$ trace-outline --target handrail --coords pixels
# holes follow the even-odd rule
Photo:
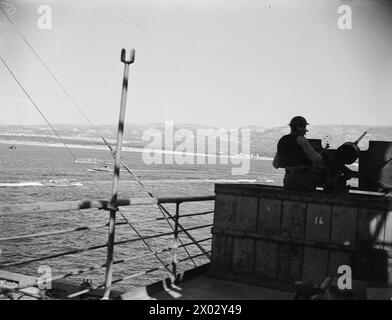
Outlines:
[[[0,216],[6,215],[17,214],[42,213],[44,212],[59,211],[80,210],[85,209],[103,209],[108,210],[110,207],[110,201],[106,200],[78,200],[76,201],[41,202],[39,202],[32,204],[21,204],[0,206]],[[168,203],[181,203],[188,202],[211,201],[215,200],[215,195],[210,195],[208,196],[201,196],[191,197],[187,196],[181,197],[143,198],[118,199],[115,204],[118,207],[124,206],[145,205],[150,205]]]
[[[76,226],[72,228],[69,228],[51,231],[32,234],[25,234],[16,236],[4,237],[0,237],[0,241],[22,240],[31,238],[49,236],[84,231],[98,229],[107,227],[108,223],[104,224],[100,224],[88,226]],[[204,215],[215,213],[211,210],[209,211],[180,215],[181,218]],[[143,223],[166,220],[162,217],[157,218],[142,220],[132,221],[132,224],[136,224]],[[116,225],[127,225],[127,222],[116,222]],[[172,217],[168,217],[168,219],[175,219]]]
[[[129,279],[144,275],[145,274],[151,273],[155,271],[163,269],[165,267],[170,265],[170,263],[164,266],[152,268],[148,270],[144,271],[138,273],[112,280],[112,284],[118,283]],[[78,292],[73,293],[66,296],[66,298],[71,298],[71,299],[82,295],[94,290],[104,287],[105,285],[103,282],[102,284],[94,286],[91,287]],[[202,253],[189,257],[180,260],[177,262],[182,262],[192,259],[190,258],[194,258],[205,255],[203,254],[205,253]],[[211,251],[206,252],[211,254]]]
[[[53,277],[47,280],[56,281],[65,279],[69,277],[82,274],[100,269],[106,267],[106,263],[103,264],[95,265],[87,268],[75,269],[68,272],[64,274]],[[173,247],[168,247],[163,249],[137,256],[135,256],[125,259],[118,260],[112,261],[114,265],[120,264],[154,255],[154,254],[158,254],[170,251]],[[24,284],[25,285],[5,290],[9,292],[12,291],[17,291],[32,287],[38,286],[38,278],[36,278],[32,281]],[[179,248],[194,245],[193,241],[179,246]],[[198,243],[204,242],[213,239],[210,237],[198,241]]]
[[[107,246],[107,242],[106,244],[93,246],[89,247],[72,250],[60,253],[43,256],[38,258],[28,259],[17,262],[6,263],[0,264],[0,268],[5,267],[17,266],[26,264],[34,262],[46,260],[56,258],[63,256],[75,254],[85,252],[103,248]],[[144,240],[156,238],[164,236],[168,236],[173,234],[172,230],[171,232],[164,233],[147,236],[143,238]],[[141,241],[143,239],[138,238],[134,238],[115,242],[114,244],[119,245],[132,242]],[[188,231],[204,228],[211,227],[213,224],[207,224],[205,225],[193,227],[186,229]],[[179,233],[184,231],[180,230]]]
[[[167,236],[174,235],[173,246],[159,251],[154,251],[149,248],[151,252],[143,255],[144,256],[155,255],[160,261],[162,266],[112,281],[106,277],[106,285],[100,285],[100,287],[110,288],[109,284],[118,282],[144,274],[165,268],[175,275],[177,267],[177,262],[179,262],[191,259],[195,267],[197,263],[192,259],[203,255],[210,259],[210,251],[207,251],[199,244],[212,238],[197,241],[188,231],[211,227],[214,225],[210,223],[187,228],[184,228],[179,222],[180,218],[204,215],[215,212],[212,210],[181,215],[179,211],[180,204],[188,202],[212,201],[215,200],[215,196],[198,196],[196,197],[174,197],[152,198],[141,198],[119,199],[114,204],[106,200],[92,200],[49,202],[45,202],[29,204],[0,206],[0,216],[21,214],[28,213],[36,213],[56,211],[81,210],[88,209],[103,209],[111,212],[119,210],[123,206],[148,205],[167,203],[176,204],[176,212],[175,217],[165,209],[165,217],[147,219],[131,222],[118,222],[114,225],[121,225],[137,223],[143,223],[164,220],[172,220],[175,224],[170,232],[144,236],[138,234],[138,238],[127,239],[115,242],[113,241],[112,246],[124,244],[139,241],[144,241],[148,248],[150,246],[144,240]],[[43,256],[35,258],[26,259],[21,261],[7,262],[0,264],[0,268],[18,266],[36,262],[89,251],[104,248],[109,249],[108,241],[107,243]],[[86,226],[78,226],[57,230],[15,236],[1,237],[0,241],[18,240],[84,231],[108,227],[109,223]],[[110,260],[110,266],[127,261],[134,260],[142,256],[135,256],[130,258],[115,261],[111,258],[104,264],[100,265],[68,272],[65,275],[53,277],[52,280],[56,280],[102,268],[107,267]],[[168,264],[158,258],[157,254],[168,250],[172,250],[172,261]],[[196,245],[202,252],[201,254],[192,256],[185,248],[190,245]],[[177,261],[176,248],[183,248],[189,256],[187,258]],[[184,245],[178,235],[182,232],[192,241]],[[167,269],[170,264],[172,265],[172,270]],[[177,245],[178,240],[182,245]],[[22,288],[17,288],[17,290],[22,290]],[[104,298],[108,297],[107,293]],[[77,293],[72,295],[80,295]]]

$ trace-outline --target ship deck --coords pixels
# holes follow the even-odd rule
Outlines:
[[[280,290],[277,288],[269,288],[262,286],[258,286],[225,279],[220,279],[213,276],[209,275],[208,270],[209,265],[207,264],[186,271],[177,275],[176,281],[167,278],[144,287],[141,287],[115,297],[115,299],[130,300],[286,300],[291,299],[293,292],[289,290]]]
[[[210,277],[206,275],[201,275],[183,282],[179,284],[164,288],[160,291],[156,292],[148,292],[148,290],[143,291],[139,290],[135,292],[128,293],[122,296],[122,299],[141,300],[288,300],[292,298],[292,293],[283,291],[256,286],[244,284],[232,281],[222,280]]]
[[[208,264],[183,272],[178,275],[175,282],[168,278],[162,280],[144,287],[137,288],[129,292],[123,293],[115,296],[114,299],[129,300],[292,300],[294,296],[295,290],[293,284],[265,281],[264,284],[249,284],[236,280],[220,279],[208,273]],[[381,287],[375,283],[366,282],[352,279],[352,290],[337,290],[337,279],[333,279],[329,289],[318,298],[324,300],[359,300],[374,299],[379,300],[390,299],[392,292],[392,288]]]
[[[292,300],[294,294],[293,287],[288,285],[265,283],[265,285],[257,285],[242,283],[235,280],[223,280],[210,275],[208,272],[208,264],[206,264],[184,272],[177,275],[176,282],[169,278],[153,283],[144,287],[140,287],[128,292],[112,291],[111,298],[117,300],[232,300]],[[352,281],[353,289],[346,292],[340,292],[336,291],[336,281],[331,286],[327,292],[319,298],[330,300],[362,300],[367,299],[374,300],[390,300],[392,295],[392,288],[379,287],[377,284],[354,280]],[[81,290],[81,286],[71,282],[59,281],[54,281],[53,286],[52,299],[61,299],[68,294]],[[10,296],[0,296],[0,300],[39,300],[39,289],[31,287],[25,289],[18,293],[14,293]],[[33,279],[32,277],[20,274],[1,271],[0,276],[7,278],[10,285],[9,287],[24,283]],[[103,295],[103,289],[98,289],[90,292],[85,296],[76,299],[100,299]]]

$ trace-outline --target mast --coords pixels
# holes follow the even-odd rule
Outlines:
[[[114,250],[115,228],[116,211],[118,211],[117,202],[119,178],[120,173],[121,159],[122,143],[124,128],[126,105],[128,85],[129,65],[134,62],[135,52],[132,48],[129,61],[125,59],[125,49],[122,49],[121,54],[121,60],[124,64],[124,71],[122,89],[120,110],[117,137],[117,142],[115,154],[115,161],[113,178],[111,199],[109,207],[110,211],[108,234],[106,267],[105,284],[105,292],[102,299],[109,299],[112,281],[113,269],[113,256]]]

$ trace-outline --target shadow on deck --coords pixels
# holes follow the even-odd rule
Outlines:
[[[283,291],[245,284],[232,281],[223,280],[211,277],[207,273],[208,264],[185,272],[179,275],[174,284],[169,278],[145,287],[139,288],[121,295],[119,298],[123,300],[287,300],[291,298],[293,292]]]

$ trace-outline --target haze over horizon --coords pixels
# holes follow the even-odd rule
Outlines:
[[[17,10],[9,16],[25,37],[94,124],[117,124],[123,67],[119,59],[121,48],[136,48],[135,64],[131,65],[126,124],[142,124],[169,121],[219,127],[244,127],[252,125],[267,128],[285,126],[291,117],[298,114],[304,115],[312,125],[336,124],[390,125],[392,117],[392,7],[389,1],[282,1],[196,0],[96,1],[70,2],[49,0],[44,3],[38,0],[30,1],[10,0]],[[10,67],[51,123],[80,124],[87,123],[35,57],[7,19],[0,11],[0,54]],[[5,67],[0,62],[0,124],[44,124],[43,120],[25,96]],[[37,27],[37,9],[42,4],[49,5],[52,11],[52,30],[42,30]],[[337,25],[339,6],[345,4],[352,8],[352,30],[340,30]]]
[[[174,128],[189,127],[197,128],[198,127],[230,129],[252,128],[253,127],[256,129],[265,129],[284,128],[289,126],[285,124],[275,126],[259,126],[251,124],[240,126],[230,126],[226,127],[220,126],[214,126],[209,124],[203,123],[198,123],[174,122]],[[335,127],[345,126],[352,127],[367,127],[372,128],[383,127],[392,128],[392,124],[369,125],[364,123],[352,124],[338,123],[334,124],[328,123],[322,123],[318,124],[310,124],[308,128],[317,127],[322,127],[326,126]],[[56,127],[66,126],[77,127],[87,127],[88,129],[92,129],[102,127],[113,127],[116,129],[119,123],[102,123],[94,124],[94,127],[88,124],[84,123],[52,123],[50,124]],[[36,127],[47,126],[49,130],[51,128],[44,122],[40,123],[32,124],[6,123],[0,123],[0,127],[5,126],[26,127]],[[129,128],[132,126],[147,126],[151,125],[151,127],[158,126],[164,126],[164,122],[144,122],[136,123],[132,122],[130,123],[125,123],[125,129]]]

